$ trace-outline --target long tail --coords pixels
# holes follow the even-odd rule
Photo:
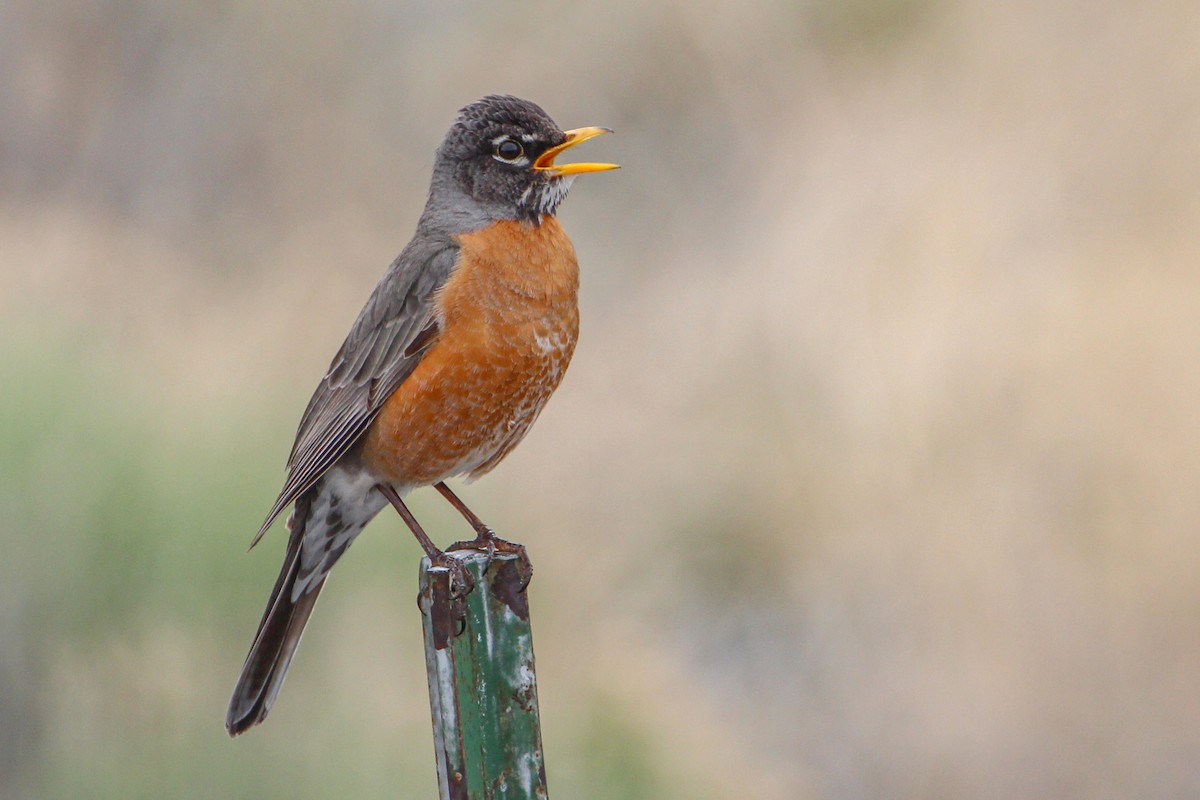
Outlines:
[[[230,736],[237,736],[265,719],[283,683],[291,660],[324,583],[324,578],[293,600],[293,589],[300,571],[301,546],[310,515],[308,498],[304,497],[297,502],[284,563],[234,691],[227,713],[225,725]]]

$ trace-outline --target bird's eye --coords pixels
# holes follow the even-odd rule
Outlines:
[[[520,158],[524,152],[521,144],[511,139],[505,139],[496,145],[496,155],[503,160],[514,161]]]

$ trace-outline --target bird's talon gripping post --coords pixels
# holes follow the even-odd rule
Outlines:
[[[450,567],[451,581],[451,595],[453,599],[457,600],[465,597],[474,589],[475,581],[462,563],[456,559],[449,557],[446,559],[454,565]]]
[[[439,552],[429,556],[431,565],[445,569],[449,574],[450,598],[454,600],[465,598],[474,588],[475,580],[461,560],[449,555],[445,552]]]
[[[499,539],[492,530],[484,528],[475,539],[457,541],[446,548],[446,552],[472,550],[486,553],[489,567],[497,551],[496,543]]]
[[[532,564],[524,545],[506,540],[499,537],[489,528],[485,526],[480,531],[476,539],[456,542],[447,548],[447,552],[454,551],[473,550],[487,553],[487,563],[485,567],[485,573],[491,565],[497,552],[512,553],[518,556],[518,566],[521,576],[520,591],[524,591],[528,586],[532,578],[533,570]]]
[[[487,552],[489,568],[496,552],[514,553],[518,555],[522,578],[521,591],[527,587],[532,576],[532,565],[523,545],[500,538],[495,532],[466,506],[449,488],[443,481],[434,486],[468,522],[477,534],[474,540],[456,542],[449,547],[448,551],[469,549]]]
[[[488,539],[487,543],[486,552],[485,574],[491,566],[496,554],[496,550],[493,537]]]

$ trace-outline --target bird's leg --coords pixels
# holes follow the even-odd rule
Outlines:
[[[412,532],[433,565],[445,568],[452,574],[452,595],[457,598],[466,596],[473,589],[474,580],[460,560],[449,556],[437,548],[391,485],[380,483],[375,487],[396,510]]]
[[[468,508],[462,500],[458,498],[444,482],[439,482],[433,485],[443,496],[468,522],[477,534],[474,540],[460,541],[450,545],[447,551],[470,549],[479,550],[487,553],[489,566],[496,551],[517,554],[520,569],[523,576],[521,587],[522,591],[527,586],[532,577],[533,567],[523,544],[508,541],[497,536],[493,530]]]

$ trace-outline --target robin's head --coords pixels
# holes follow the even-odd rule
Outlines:
[[[554,213],[577,174],[614,169],[617,165],[596,163],[554,164],[555,158],[566,149],[610,130],[603,128],[583,128],[565,132],[535,103],[510,96],[489,95],[462,109],[437,153],[428,211],[455,227],[473,218],[480,222],[498,219],[526,219],[539,222],[543,215]]]

